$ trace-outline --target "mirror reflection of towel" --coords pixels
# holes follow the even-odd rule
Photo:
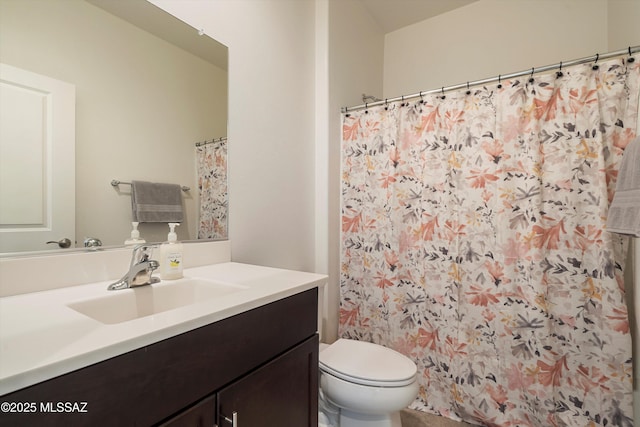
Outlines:
[[[143,181],[132,181],[132,190],[131,194],[132,208],[132,220],[135,222],[182,222],[183,218],[182,197],[180,184],[173,184],[155,183]]]
[[[618,174],[615,194],[609,210],[607,221],[607,231],[612,232],[640,237],[640,136],[628,144],[625,149]]]

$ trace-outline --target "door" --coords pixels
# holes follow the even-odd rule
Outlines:
[[[248,375],[228,386],[218,393],[218,427],[318,427],[318,339],[316,335]]]
[[[75,86],[64,82],[4,64],[0,64],[0,253],[51,249],[59,247],[45,242],[68,238],[75,243]]]

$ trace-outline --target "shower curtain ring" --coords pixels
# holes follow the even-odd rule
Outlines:
[[[596,53],[596,58],[592,67],[592,70],[597,70],[599,69],[599,65],[597,63],[599,59],[599,53]]]
[[[636,60],[634,59],[636,58],[632,57],[631,45],[630,47],[629,45],[628,49],[629,57],[627,61],[627,62],[632,63]]]
[[[441,99],[445,99],[446,97],[444,94],[444,87],[442,87],[441,90],[441,95],[442,93]]]
[[[556,77],[559,78],[563,76],[562,67],[562,61],[561,61],[559,66],[559,70],[556,74]]]
[[[501,75],[499,75],[498,78],[498,89],[501,89],[502,87],[501,79]]]
[[[534,82],[534,78],[533,76],[535,71],[535,67],[532,67],[531,73],[530,76],[529,83],[533,83]]]
[[[466,85],[467,89],[466,94],[469,95],[471,94],[470,87],[469,88],[469,83],[468,80]]]

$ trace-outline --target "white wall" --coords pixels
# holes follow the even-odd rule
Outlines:
[[[382,97],[384,33],[364,9],[360,1],[348,0],[334,0],[329,2],[329,102],[327,151],[328,149],[328,176],[325,184],[328,188],[328,202],[326,206],[318,206],[318,209],[325,209],[328,213],[328,248],[316,248],[328,254],[328,271],[329,275],[328,298],[328,319],[324,329],[326,333],[323,339],[327,342],[331,342],[337,337],[339,304],[340,240],[341,217],[340,212],[340,197],[341,121],[340,108],[362,103],[362,93]]]
[[[387,34],[385,40],[384,97],[390,98],[482,79],[556,63],[608,51],[607,28],[607,1],[602,0],[481,0],[467,6]]]
[[[629,46],[640,45],[640,25],[637,24],[640,19],[640,0],[608,0],[607,18],[608,26],[608,50],[612,51],[625,48]]]
[[[315,108],[315,2],[294,0],[265,1],[227,0],[209,1],[187,0],[152,0],[159,6],[229,47],[229,202],[230,208],[229,235],[232,245],[232,259],[236,261],[310,271],[315,269],[315,122],[314,118]]]
[[[380,96],[382,90],[383,34],[357,0],[313,0],[245,1],[223,0],[208,2],[193,0],[151,0],[156,4],[223,43],[229,47],[229,127],[230,234],[233,260],[282,267],[329,273],[329,316],[325,320],[325,340],[332,341],[337,336],[340,213],[339,207],[340,107],[360,102],[362,92]]]

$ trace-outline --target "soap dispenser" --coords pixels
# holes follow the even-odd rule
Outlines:
[[[145,243],[147,242],[145,240],[140,238],[140,234],[137,227],[138,227],[139,223],[137,222],[132,222],[132,228],[133,226],[129,239],[125,240],[124,244],[127,246],[133,246]]]
[[[160,246],[160,276],[162,280],[169,280],[178,279],[183,277],[183,245],[177,241],[177,236],[175,232],[175,227],[181,225],[178,223],[168,223],[170,231],[168,235],[167,241]]]

